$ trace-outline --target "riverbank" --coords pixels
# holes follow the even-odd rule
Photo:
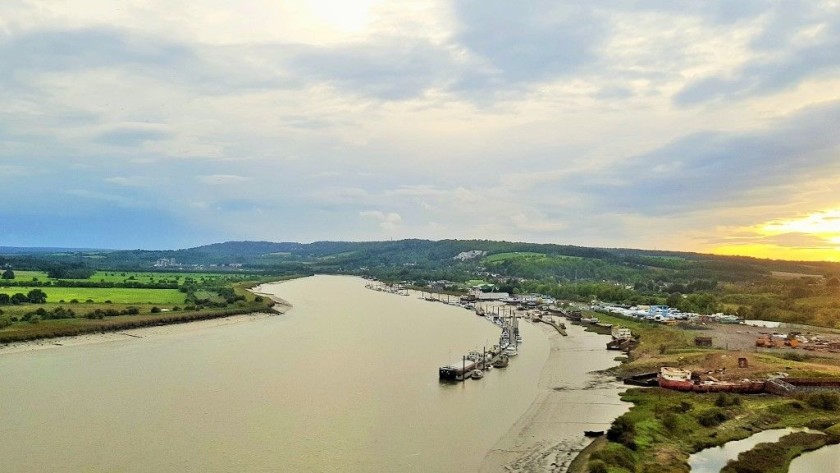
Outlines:
[[[6,354],[84,345],[185,333],[216,327],[229,325],[257,320],[275,315],[285,313],[293,307],[289,302],[272,294],[260,291],[258,286],[248,291],[255,295],[268,298],[274,302],[270,312],[255,312],[242,314],[226,315],[217,317],[156,325],[112,331],[104,331],[43,339],[29,340],[0,344],[0,355]]]
[[[613,354],[603,349],[608,337],[585,332],[582,327],[570,326],[568,337],[562,337],[552,326],[537,324],[550,341],[550,354],[541,372],[538,384],[538,395],[526,412],[493,447],[485,457],[480,469],[484,473],[545,471],[554,472],[566,472],[573,459],[592,441],[583,435],[584,430],[607,430],[614,419],[628,410],[630,405],[620,401],[619,395],[625,388],[612,377],[597,372],[617,365]]]
[[[626,390],[621,399],[634,404],[629,411],[615,420],[606,442],[592,445],[576,462],[573,472],[596,471],[629,472],[689,472],[688,456],[709,447],[721,446],[732,440],[739,440],[768,429],[795,427],[805,427],[826,432],[840,421],[836,409],[840,402],[837,394],[811,394],[793,398],[768,395],[728,395],[684,393],[658,388]],[[837,376],[838,370],[834,359],[796,353],[792,355],[694,346],[690,337],[698,332],[674,327],[648,324],[596,314],[607,322],[630,327],[640,338],[640,344],[615,373],[626,375],[657,370],[661,366],[676,366],[703,373],[714,372],[719,378],[736,380],[742,378],[764,379],[771,374],[783,372],[793,376]],[[740,328],[713,327],[705,332],[717,334],[731,332],[741,336]],[[775,462],[785,471],[790,458]],[[739,367],[739,358],[746,360],[748,367]]]

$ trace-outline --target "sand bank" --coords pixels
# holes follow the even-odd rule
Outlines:
[[[583,435],[584,430],[607,430],[614,419],[629,409],[630,405],[619,400],[619,394],[626,388],[613,378],[596,372],[619,364],[614,359],[616,352],[608,352],[605,348],[608,337],[585,332],[580,326],[568,326],[569,337],[563,337],[551,326],[538,324],[550,339],[551,351],[539,379],[539,394],[528,410],[497,443],[486,456],[480,468],[480,472],[565,472],[576,455],[593,440]]]
[[[120,331],[91,333],[72,336],[0,344],[0,355],[5,354],[57,348],[151,337],[185,333],[216,327],[239,323],[252,321],[284,313],[292,308],[291,304],[277,296],[259,291],[259,286],[250,291],[254,294],[269,298],[275,302],[272,312],[261,312],[226,316],[217,318],[122,330]]]

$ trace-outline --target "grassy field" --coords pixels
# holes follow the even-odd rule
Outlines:
[[[48,280],[48,276],[46,272],[38,271],[14,270],[15,277],[14,281],[31,281],[35,279],[42,281]],[[4,280],[0,280],[0,284],[1,286]]]
[[[0,288],[0,293],[6,293],[10,295],[18,292],[24,294],[33,289],[39,289],[46,293],[48,305],[62,302],[69,303],[74,299],[80,302],[92,301],[96,303],[104,303],[109,302],[123,304],[160,304],[164,305],[177,304],[183,304],[185,295],[177,289],[147,289],[125,288],[85,288],[63,287],[13,287],[9,288]]]
[[[195,295],[220,304],[208,307],[184,303],[187,295],[175,289],[109,288],[67,288],[47,287],[41,288],[48,296],[48,302],[44,304],[3,305],[0,309],[0,322],[0,343],[75,335],[93,332],[125,329],[159,324],[180,323],[246,313],[269,311],[273,303],[270,299],[252,294],[247,289],[261,281],[228,282],[228,290],[232,289],[236,299],[226,301],[220,294],[208,289],[199,289]],[[72,315],[56,319],[49,315],[55,311],[72,311]],[[15,287],[13,292],[27,293],[31,287]],[[76,298],[80,303],[69,303]],[[63,298],[66,303],[58,303]]]
[[[87,279],[64,279],[70,281],[83,281],[116,283],[129,282],[151,283],[162,282],[181,284],[187,281],[191,281],[199,283],[217,281],[239,281],[253,279],[254,275],[241,273],[212,273],[190,272],[142,272],[120,271],[98,271]],[[32,281],[34,277],[39,281],[57,281],[53,278],[49,278],[46,272],[38,271],[15,270],[15,282],[26,281]],[[0,280],[0,288],[4,282]]]

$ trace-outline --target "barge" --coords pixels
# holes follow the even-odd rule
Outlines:
[[[691,371],[678,368],[668,367],[662,367],[657,378],[658,385],[663,388],[689,392],[704,393],[721,393],[719,392],[750,394],[758,394],[765,391],[765,382],[748,380],[733,382],[712,380],[710,381],[701,381],[693,376]]]

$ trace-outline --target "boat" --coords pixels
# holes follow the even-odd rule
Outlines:
[[[509,360],[509,356],[503,354],[491,364],[495,368],[504,368],[508,366]]]
[[[691,371],[670,367],[662,367],[657,378],[658,384],[661,388],[700,393],[711,393],[728,392],[748,394],[756,394],[765,392],[765,382],[746,379],[734,382],[713,380],[705,381],[701,381],[693,378]]]
[[[508,345],[505,349],[503,353],[509,357],[515,356],[518,355],[518,351],[516,346],[514,345]]]
[[[623,383],[627,385],[641,386],[648,387],[654,387],[658,385],[658,379],[657,381],[658,373],[656,372],[649,372],[630,376],[623,379]]]
[[[521,336],[519,335],[516,336],[516,341],[517,345],[522,343],[523,341]]]
[[[474,370],[473,370],[471,374],[471,378],[476,380],[481,379],[482,379],[484,375],[482,370],[478,369]]]
[[[603,430],[599,431],[593,431],[585,430],[583,434],[587,437],[598,437],[603,436],[605,432]]]
[[[465,357],[462,361],[439,367],[439,379],[446,381],[462,381],[467,378],[470,374],[478,365],[478,361],[468,360]]]

